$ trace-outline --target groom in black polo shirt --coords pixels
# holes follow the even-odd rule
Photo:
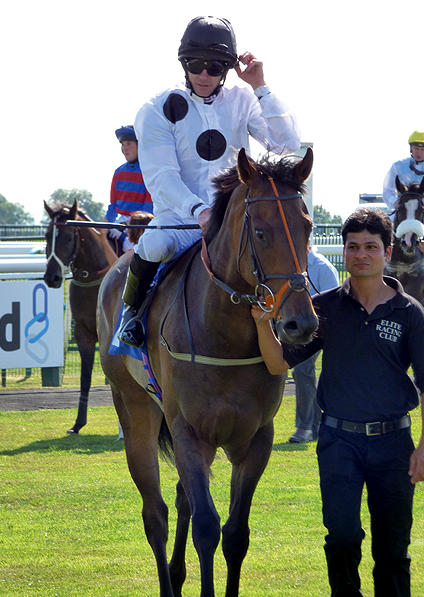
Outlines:
[[[317,391],[317,401],[323,412],[317,449],[323,507],[323,521],[328,530],[325,546],[332,597],[354,597],[362,595],[358,570],[361,557],[361,543],[365,534],[361,526],[360,511],[364,483],[367,488],[371,520],[372,552],[375,564],[373,571],[376,597],[410,597],[410,559],[408,552],[412,522],[412,508],[415,483],[424,480],[424,432],[416,450],[411,437],[409,411],[419,405],[419,397],[416,388],[408,375],[408,369],[412,364],[416,386],[424,394],[424,310],[416,300],[403,292],[403,288],[395,279],[383,276],[383,270],[391,255],[392,225],[389,217],[381,211],[364,208],[354,212],[345,222],[342,229],[345,266],[350,275],[340,287],[315,296],[313,301],[320,323],[316,336],[310,344],[303,346],[281,345],[274,334],[268,317],[256,308],[251,310],[257,324],[260,347],[266,364],[271,374],[280,374],[322,349],[322,370]]]

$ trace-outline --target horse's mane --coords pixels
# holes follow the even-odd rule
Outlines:
[[[204,239],[208,242],[215,237],[221,227],[230,198],[233,192],[241,183],[238,174],[237,166],[233,166],[219,174],[211,180],[215,189],[214,198],[208,229]],[[268,154],[260,160],[257,164],[251,160],[258,172],[263,176],[273,178],[276,184],[283,183],[290,185],[297,191],[305,194],[307,186],[298,180],[294,169],[300,158],[296,159],[292,157],[284,157],[275,162]]]
[[[62,201],[57,201],[48,207],[53,210],[55,217],[60,217],[65,218],[68,216],[72,206]],[[82,208],[78,206],[78,215],[85,220],[91,221],[91,219],[88,215],[86,211]]]

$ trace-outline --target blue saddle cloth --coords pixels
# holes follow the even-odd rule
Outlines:
[[[134,347],[121,342],[117,336],[121,321],[124,305],[122,305],[114,333],[108,352],[113,355],[128,355],[135,359],[143,362],[144,369],[148,371],[148,383],[145,387],[146,391],[154,395],[160,400],[162,400],[162,394],[161,389],[154,376],[151,367],[146,344],[145,342],[141,348]],[[143,316],[142,324],[145,331],[148,311],[154,295],[160,283],[163,279],[172,263],[168,264],[161,264],[159,267],[148,294],[148,304]]]

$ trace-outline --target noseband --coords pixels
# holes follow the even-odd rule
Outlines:
[[[399,204],[395,211],[394,228],[394,233],[397,238],[401,238],[407,232],[413,231],[407,229],[406,222],[409,222],[411,220],[415,220],[423,225],[423,217],[424,207],[423,196],[421,193],[413,191],[406,191],[400,195],[399,200]],[[414,199],[418,201],[418,205],[413,218],[408,218],[408,211],[405,206],[409,201]],[[398,222],[399,209],[404,206],[406,213],[406,219]],[[422,208],[421,218],[419,219],[415,217],[416,213],[419,208]],[[402,201],[402,203],[400,206],[400,201],[404,198],[406,199]],[[416,234],[418,238],[420,234]]]
[[[56,238],[59,234],[59,230],[58,226],[66,224],[57,221],[59,216],[55,216],[53,220],[49,223],[52,225],[52,234],[51,251],[49,256],[47,259],[46,267],[53,258],[59,265],[61,269],[61,277],[63,278],[67,270],[71,265],[75,257],[77,249],[77,240],[76,235],[74,236],[75,240],[74,246],[72,252],[69,265],[65,265],[58,255],[56,253]]]
[[[240,272],[240,260],[245,251],[247,242],[249,243],[253,269],[257,283],[254,295],[243,294],[235,291],[217,278],[211,270],[206,244],[203,236],[201,258],[211,279],[216,285],[230,294],[230,299],[234,304],[245,303],[258,306],[265,312],[273,312],[276,318],[283,305],[293,291],[299,292],[305,290],[309,292],[307,281],[307,272],[302,272],[299,263],[285,215],[282,202],[288,200],[302,198],[302,194],[298,192],[280,197],[272,177],[267,177],[274,191],[274,197],[250,197],[250,187],[245,198],[246,207],[239,245],[238,262],[238,271]],[[296,268],[296,274],[265,274],[254,244],[249,205],[258,201],[277,201],[279,210]],[[269,279],[282,279],[288,280],[275,295],[266,283]],[[260,297],[264,290],[268,294],[265,299]],[[246,231],[246,240],[243,247],[243,238]]]

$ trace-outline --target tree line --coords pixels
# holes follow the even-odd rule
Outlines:
[[[106,210],[105,205],[101,202],[94,201],[90,192],[86,190],[74,189],[70,190],[56,189],[51,195],[47,202],[50,205],[58,202],[62,202],[71,205],[78,199],[79,206],[86,211],[87,215],[94,221],[103,221]],[[34,217],[28,212],[24,208],[21,204],[9,202],[4,196],[0,194],[0,223],[3,225],[34,225]],[[343,223],[342,217],[338,215],[332,215],[321,205],[314,205],[313,210],[313,219],[315,224],[333,224],[338,225]],[[41,221],[41,224],[48,224],[48,218],[47,213]]]
[[[74,189],[70,190],[60,189],[56,189],[51,195],[47,202],[50,205],[61,202],[72,205],[77,198],[79,206],[86,211],[87,215],[94,221],[102,221],[106,211],[105,205],[101,202],[94,201],[90,192],[86,190]],[[22,204],[9,202],[4,196],[0,194],[0,225],[35,225],[35,220],[31,213],[27,212]],[[47,214],[41,219],[41,224],[45,224],[49,222]]]

